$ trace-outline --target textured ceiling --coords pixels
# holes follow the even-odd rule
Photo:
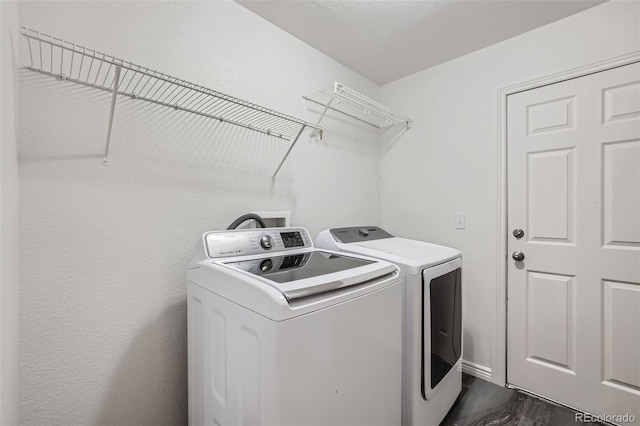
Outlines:
[[[429,1],[373,0],[235,0],[241,5],[378,84],[383,84],[482,48],[563,18],[604,2],[600,0],[464,0]]]

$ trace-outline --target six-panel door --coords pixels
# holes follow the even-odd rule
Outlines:
[[[607,420],[624,425],[632,415],[640,423],[640,64],[636,63],[508,96],[507,138],[508,162],[508,326],[507,381],[512,385],[593,414],[616,416]],[[517,239],[510,231],[521,228],[525,234]],[[513,252],[521,252],[525,258],[520,261],[512,259]]]

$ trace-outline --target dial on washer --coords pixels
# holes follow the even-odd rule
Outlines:
[[[265,234],[259,237],[259,239],[261,247],[266,250],[269,250],[273,248],[274,242],[273,238],[269,235]]]

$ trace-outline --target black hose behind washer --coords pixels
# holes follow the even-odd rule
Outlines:
[[[227,230],[231,230],[236,229],[239,225],[248,220],[253,220],[258,223],[261,228],[266,228],[266,225],[262,217],[256,214],[252,213],[248,213],[243,215],[239,217],[230,224]]]

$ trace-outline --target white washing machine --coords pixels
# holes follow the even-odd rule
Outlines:
[[[301,228],[269,228],[208,232],[202,236],[188,271],[188,394],[189,425],[397,425],[401,416],[402,329],[402,284],[397,267],[386,261],[315,249],[306,230]]]
[[[377,226],[328,229],[321,232],[316,239],[316,247],[364,255],[386,260],[400,267],[404,283],[404,335],[402,409],[402,424],[406,426],[438,426],[453,405],[461,390],[462,364],[461,253],[451,248],[418,241],[394,237]]]

